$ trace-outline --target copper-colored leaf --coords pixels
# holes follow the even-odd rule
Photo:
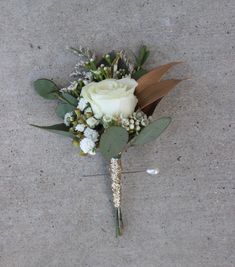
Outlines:
[[[162,99],[163,97],[157,100],[151,104],[142,109],[142,110],[146,115],[151,116],[153,114],[156,107]]]
[[[136,89],[136,95],[140,94],[143,91],[150,86],[159,82],[163,76],[169,69],[177,64],[181,63],[183,62],[170,62],[170,63],[163,65],[157,67],[150,71],[139,79],[138,80],[138,85]]]
[[[163,80],[155,84],[150,85],[147,89],[137,94],[139,108],[143,109],[149,105],[150,105],[156,101],[164,96],[171,90],[180,82],[183,80],[176,79],[173,79],[169,80]]]

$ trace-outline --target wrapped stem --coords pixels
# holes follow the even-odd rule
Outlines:
[[[118,236],[122,235],[123,229],[123,225],[121,209],[121,179],[122,171],[121,158],[112,158],[110,161],[110,174],[112,182],[111,188],[112,187],[113,198],[113,202],[116,212],[116,236]]]

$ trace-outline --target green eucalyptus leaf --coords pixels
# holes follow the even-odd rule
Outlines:
[[[62,96],[67,102],[68,103],[76,107],[78,103],[78,102],[77,98],[76,98],[70,94],[66,92],[64,92],[63,91]]]
[[[56,84],[52,81],[48,79],[39,79],[35,81],[34,82],[34,87],[36,92],[42,97],[46,99],[56,99],[57,97],[58,92],[58,88]]]
[[[171,121],[171,118],[167,117],[163,117],[151,123],[140,132],[140,134],[135,137],[131,142],[132,145],[142,145],[154,140],[160,136],[163,131],[167,128]]]
[[[105,159],[109,160],[110,159],[118,156],[123,150],[128,141],[129,136],[127,131],[122,127],[116,126],[112,126],[105,130],[105,131],[102,135],[100,141],[100,150]]]
[[[141,69],[136,71],[132,74],[132,78],[136,80],[138,80],[141,76],[145,75],[148,71],[144,69]]]
[[[69,104],[64,103],[60,103],[60,105],[59,103],[56,109],[56,113],[58,117],[63,118],[64,118],[64,115],[69,112],[73,111],[75,108],[75,107]]]
[[[30,124],[32,126],[42,129],[49,131],[53,133],[54,133],[66,136],[73,138],[74,137],[72,133],[69,132],[69,127],[67,127],[64,123],[60,123],[62,124],[58,124],[49,126],[41,126]]]

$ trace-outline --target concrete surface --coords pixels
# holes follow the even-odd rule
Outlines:
[[[97,1],[59,0],[0,0],[0,83],[1,91],[0,104],[0,152],[0,267],[7,267],[86,266],[97,267],[163,267],[167,266],[188,267],[235,267],[235,223],[234,146],[234,72],[235,68],[234,37],[234,2],[230,0],[183,0],[179,1],[167,0]],[[174,122],[159,140],[142,148],[132,148],[123,156],[123,163],[126,171],[143,170],[151,166],[158,166],[161,172],[157,177],[151,177],[144,173],[129,174],[124,176],[123,208],[125,231],[123,238],[115,239],[114,225],[108,176],[83,177],[84,175],[104,173],[107,169],[100,155],[92,158],[80,158],[67,139],[30,127],[28,123],[49,124],[59,122],[54,111],[56,103],[43,100],[34,93],[31,82],[40,77],[53,78],[58,84],[65,85],[69,74],[76,62],[76,57],[65,50],[66,45],[76,46],[87,45],[101,53],[113,48],[128,47],[136,50],[141,43],[146,43],[152,51],[149,67],[175,60],[184,60],[185,64],[176,68],[171,74],[178,77],[191,77],[192,79],[181,84],[161,102],[154,116],[170,115]]]

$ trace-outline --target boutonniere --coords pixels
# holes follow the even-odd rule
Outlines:
[[[161,77],[171,68],[181,62],[173,62],[160,66],[148,71],[143,67],[149,55],[149,51],[146,46],[142,46],[134,62],[130,60],[125,51],[112,51],[99,58],[88,49],[81,48],[79,49],[70,48],[78,57],[78,61],[73,72],[71,74],[71,82],[66,88],[59,88],[53,81],[46,79],[39,79],[34,82],[34,88],[39,95],[46,99],[59,101],[55,112],[64,121],[59,124],[48,126],[33,126],[72,138],[72,144],[79,149],[81,155],[95,155],[97,151],[100,151],[109,164],[110,175],[111,179],[111,188],[113,196],[113,204],[116,214],[116,236],[123,234],[123,226],[121,206],[121,191],[122,185],[121,181],[122,171],[121,157],[124,150],[128,144],[132,146],[143,145],[159,137],[163,131],[167,128],[171,121],[170,117],[163,117],[153,121],[151,116],[161,99],[182,80],[178,79],[165,80]]]

